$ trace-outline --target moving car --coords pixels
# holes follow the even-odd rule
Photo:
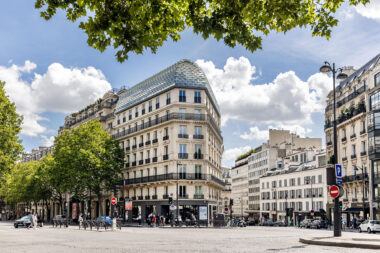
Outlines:
[[[378,220],[367,220],[363,222],[362,222],[359,227],[359,232],[366,231],[369,233],[373,233],[380,232],[380,221]]]

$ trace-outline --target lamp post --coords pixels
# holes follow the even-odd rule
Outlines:
[[[305,180],[307,181],[305,182],[310,183],[311,187],[310,188],[311,206],[310,204],[311,207],[311,210],[314,210],[313,201],[313,195],[312,180],[312,176],[311,176]]]
[[[335,83],[335,79],[343,79],[347,78],[347,74],[343,73],[341,68],[337,69],[335,67],[335,63],[332,64],[332,68],[329,62],[325,61],[323,65],[323,66],[320,67],[320,72],[324,73],[328,74],[326,73],[332,72],[333,82],[333,131],[334,145],[333,143],[334,151],[334,168],[338,161],[337,142],[337,133],[336,112],[336,100]],[[339,204],[339,197],[338,197],[334,199],[334,237],[340,237],[341,235],[341,224],[340,220],[341,214]],[[336,75],[338,71],[340,72],[336,78]]]
[[[176,219],[179,225],[179,201],[178,190],[179,180],[178,182],[179,178],[179,171],[178,167],[183,164],[179,163],[181,162],[177,162],[177,173],[176,188],[176,211],[177,209],[176,213],[177,215],[176,214]]]
[[[361,171],[362,169],[362,175],[363,179],[362,177],[363,191],[362,196],[363,212],[363,218],[366,219],[365,210],[365,195],[364,197],[365,189],[365,169],[363,164],[361,169],[360,167]],[[360,170],[355,166],[354,169],[356,171]]]

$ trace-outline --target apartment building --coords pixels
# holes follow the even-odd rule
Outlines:
[[[320,216],[325,215],[325,211],[327,202],[327,187],[326,172],[325,153],[317,149],[307,148],[309,149],[300,149],[292,151],[284,158],[279,160],[279,164],[284,165],[266,172],[260,179],[261,212],[261,219],[269,219],[273,221],[281,220],[296,225],[305,218],[310,218],[314,216]],[[290,209],[287,214],[287,209]]]
[[[187,60],[182,60],[155,75],[139,83],[120,94],[115,108],[113,124],[113,137],[119,141],[121,146],[125,151],[125,166],[123,173],[125,188],[121,188],[122,198],[133,200],[133,210],[127,215],[130,219],[137,218],[140,213],[144,220],[151,212],[168,217],[171,212],[176,216],[168,202],[169,198],[173,198],[173,204],[177,207],[177,195],[180,215],[184,218],[193,212],[197,218],[205,218],[198,215],[207,208],[208,219],[218,210],[218,206],[224,186],[222,179],[221,161],[223,150],[223,140],[220,128],[220,111],[212,90],[204,73],[195,63]],[[109,199],[105,199],[105,206],[109,205]]]
[[[248,209],[249,217],[252,219],[258,220],[260,216],[260,177],[264,175],[267,172],[274,168],[284,168],[284,164],[280,162],[286,156],[291,154],[295,151],[305,149],[321,149],[322,144],[320,138],[302,138],[288,130],[283,130],[269,129],[269,137],[268,141],[257,148],[254,151],[248,158]]]
[[[32,149],[32,151],[31,152],[27,152],[22,154],[21,162],[22,162],[39,161],[43,158],[49,154],[51,155],[54,149],[54,146],[46,147],[41,146],[37,149]]]
[[[230,203],[232,187],[231,168],[223,168],[222,166],[222,179],[224,183],[224,187],[219,203],[218,207],[219,207],[218,213],[221,213],[230,214]]]
[[[345,193],[343,200],[343,211],[349,221],[353,217],[362,218],[366,217],[370,213],[373,218],[380,218],[379,205],[380,198],[378,183],[380,183],[380,178],[377,174],[378,160],[380,156],[378,153],[376,138],[378,130],[376,123],[376,115],[378,108],[378,92],[380,81],[380,53],[357,70],[352,67],[345,67],[342,71],[349,75],[345,80],[341,81],[336,88],[336,100],[338,163],[343,165],[343,186]],[[327,104],[325,111],[325,118],[326,152],[328,161],[332,160],[333,150],[333,92],[328,93]],[[333,209],[333,204],[331,201],[329,208]]]
[[[250,153],[247,153],[235,161],[235,166],[231,170],[231,190],[232,188],[231,197],[233,200],[232,212],[233,216],[238,217],[248,217],[248,211],[247,213],[248,207],[248,157]]]

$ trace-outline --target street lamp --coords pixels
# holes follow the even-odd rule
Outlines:
[[[363,164],[361,169],[360,167],[361,171],[362,169],[362,175],[363,179],[362,177],[363,191],[362,197],[363,211],[363,218],[366,219],[365,210],[365,199],[364,195],[365,191],[365,169]],[[360,169],[356,166],[354,166],[354,170],[357,171]]]
[[[313,185],[312,180],[312,176],[311,176],[307,178],[306,177],[306,181],[307,185],[309,182],[311,186],[310,190],[311,204],[311,210],[314,210],[313,201],[313,192],[312,183]]]
[[[176,218],[178,222],[179,225],[179,203],[178,188],[179,180],[178,182],[179,178],[179,171],[178,167],[183,164],[179,162],[177,162],[177,173],[176,188],[176,208],[177,212],[175,213],[177,213]]]
[[[334,168],[338,161],[337,142],[337,134],[336,113],[336,99],[335,84],[335,80],[336,78],[342,80],[343,79],[347,78],[347,74],[343,73],[341,68],[340,68],[336,70],[335,67],[335,63],[332,64],[332,69],[329,62],[325,61],[323,65],[323,66],[320,67],[320,72],[324,73],[328,74],[326,73],[332,72],[333,80],[333,120],[334,150]],[[339,197],[338,197],[334,199],[334,237],[340,237],[341,235],[341,228],[340,219],[341,215],[339,205]],[[336,75],[339,70],[339,73],[337,77],[336,76]]]

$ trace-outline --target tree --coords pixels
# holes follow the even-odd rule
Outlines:
[[[17,135],[21,132],[22,117],[17,114],[15,104],[10,101],[4,90],[5,82],[0,82],[0,179],[3,173],[9,171],[16,161],[20,159],[20,156],[23,149],[21,142]]]
[[[102,127],[98,121],[90,121],[85,125],[81,125],[75,129],[63,131],[56,139],[55,151],[53,155],[59,168],[67,167],[71,174],[67,181],[77,183],[72,183],[71,191],[78,199],[82,199],[84,192],[95,193],[100,203],[102,200],[102,194],[106,191],[113,189],[115,185],[119,184],[121,180],[121,170],[124,164],[124,152],[120,147],[118,142],[111,137]],[[102,208],[99,213],[103,213]]]
[[[118,61],[122,62],[127,59],[130,52],[141,54],[145,49],[149,49],[154,53],[169,38],[177,42],[181,37],[181,33],[187,28],[192,28],[194,33],[201,34],[205,40],[211,36],[218,40],[222,39],[227,46],[234,47],[239,43],[251,52],[261,48],[261,35],[267,35],[271,32],[286,32],[297,27],[310,27],[314,36],[330,37],[332,27],[337,26],[338,20],[333,16],[345,0],[236,0],[230,1],[222,0],[85,0],[36,0],[35,7],[42,10],[41,15],[44,19],[49,20],[54,16],[58,9],[65,11],[68,20],[73,21],[81,20],[79,27],[85,31],[88,36],[88,45],[102,52],[111,45],[118,50],[116,54]],[[350,5],[365,4],[371,0],[349,0]]]

